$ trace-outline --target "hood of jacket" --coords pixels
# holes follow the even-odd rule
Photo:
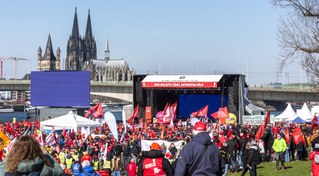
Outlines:
[[[94,170],[92,166],[87,166],[82,169],[87,173],[94,173]]]
[[[37,157],[33,160],[25,160],[21,161],[18,165],[17,172],[20,173],[29,173],[33,171],[41,171],[44,165],[44,164],[43,160],[39,157]]]
[[[164,155],[163,151],[159,150],[151,150],[146,152],[145,152],[143,156],[146,158],[160,158],[164,157]]]
[[[193,137],[192,141],[194,141],[204,145],[208,145],[212,144],[211,139],[207,132],[201,132],[199,133]]]

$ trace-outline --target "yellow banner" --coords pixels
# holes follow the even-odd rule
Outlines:
[[[6,135],[7,134],[4,134],[0,129],[0,150],[1,150],[7,146],[11,141],[10,140]]]

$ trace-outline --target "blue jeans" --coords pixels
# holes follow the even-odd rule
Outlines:
[[[238,163],[236,159],[237,158],[232,158],[231,156],[231,163],[232,169],[231,167],[232,171],[238,172]]]
[[[120,176],[120,171],[116,170],[118,171],[113,171],[112,174],[112,176]]]
[[[227,175],[228,167],[230,165],[226,164],[225,165],[225,170],[222,176],[226,176]]]
[[[285,162],[289,162],[290,160],[290,150],[288,149],[286,149],[285,156]]]

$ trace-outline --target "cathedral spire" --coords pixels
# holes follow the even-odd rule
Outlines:
[[[88,11],[87,25],[86,28],[85,39],[92,40],[93,40],[92,29],[91,25],[90,12],[90,8]]]
[[[45,51],[46,55],[50,55],[53,54],[53,50],[52,45],[51,38],[50,34],[49,34],[47,42],[46,49]]]
[[[73,24],[72,34],[71,37],[74,38],[80,38],[78,24],[77,13],[77,9],[75,6],[75,12]]]
[[[110,58],[110,56],[109,43],[108,38],[107,37],[104,53],[105,51],[105,59],[107,62]]]

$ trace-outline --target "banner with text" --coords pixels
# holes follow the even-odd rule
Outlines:
[[[244,115],[243,117],[242,115],[242,120],[243,124],[247,124],[248,123],[250,125],[258,125],[262,124],[263,120],[264,122],[265,115]],[[274,115],[270,115],[270,123],[274,123]]]

